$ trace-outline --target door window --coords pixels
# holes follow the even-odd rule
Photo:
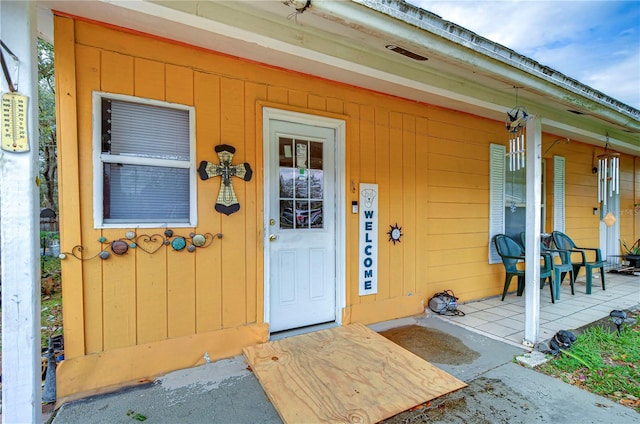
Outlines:
[[[287,137],[279,137],[279,212],[281,229],[319,229],[324,228],[324,186],[323,163],[323,143],[319,141]]]

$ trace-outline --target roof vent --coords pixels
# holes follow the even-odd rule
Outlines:
[[[584,115],[584,113],[580,111],[576,110],[572,110],[570,109],[567,111],[577,115]]]
[[[393,44],[390,44],[385,46],[387,49],[415,60],[422,61],[426,61],[429,59],[416,53],[415,53]]]

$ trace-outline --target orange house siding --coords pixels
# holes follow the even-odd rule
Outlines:
[[[64,252],[81,243],[88,258],[99,250],[98,238],[120,239],[129,228],[96,230],[93,223],[92,91],[99,91],[143,97],[196,107],[196,162],[215,159],[214,146],[225,143],[237,147],[234,162],[249,162],[255,171],[252,181],[233,184],[242,210],[227,217],[213,211],[219,184],[197,180],[197,227],[174,229],[178,232],[223,233],[223,238],[193,254],[162,249],[152,255],[136,248],[122,256],[81,262],[71,257],[62,262],[66,360],[59,367],[58,396],[62,397],[132,381],[200,363],[205,352],[214,360],[240,353],[242,347],[268,340],[268,327],[264,322],[262,124],[262,105],[346,120],[346,205],[357,198],[358,183],[379,184],[379,243],[378,294],[364,297],[358,296],[358,215],[346,214],[346,306],[342,312],[343,323],[356,322],[368,323],[420,313],[432,293],[451,288],[463,301],[500,294],[504,273],[501,265],[488,265],[488,239],[489,143],[507,143],[504,124],[459,112],[395,98],[336,83],[66,17],[56,16],[55,23],[59,118],[62,248]],[[598,219],[591,214],[596,192],[595,178],[590,174],[593,148],[575,143],[555,146],[550,153],[567,157],[567,231],[586,243],[597,244]],[[621,170],[624,205],[629,205],[640,190],[638,159],[624,156]],[[396,222],[404,233],[400,244],[389,244],[386,230]],[[623,224],[624,237],[638,236],[638,217]],[[552,178],[547,178],[547,229],[550,225]],[[161,234],[165,228],[136,230],[138,234]],[[556,138],[545,134],[543,150]]]

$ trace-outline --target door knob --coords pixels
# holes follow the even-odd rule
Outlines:
[[[277,239],[277,235],[273,234],[270,234],[269,237],[269,241],[273,242],[274,241]]]

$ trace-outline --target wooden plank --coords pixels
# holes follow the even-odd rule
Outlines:
[[[403,243],[395,244],[389,241],[388,233],[391,225],[407,226],[403,221],[403,215],[405,204],[406,194],[404,190],[403,167],[403,152],[406,147],[403,138],[403,115],[393,111],[389,116],[389,130],[388,153],[383,159],[389,172],[389,181],[386,189],[389,201],[388,205],[380,207],[379,235],[380,251],[384,252],[385,248],[388,252],[388,264],[380,264],[388,271],[382,275],[382,285],[379,281],[379,287],[388,286],[387,297],[397,297],[402,295],[404,277],[406,269],[404,265],[405,254]],[[380,255],[380,263],[384,262],[384,257]]]
[[[472,174],[471,177],[489,176],[489,167],[487,161],[474,158],[464,158],[447,155],[443,155],[430,152],[428,160],[428,170],[440,170]]]
[[[137,297],[136,301],[137,315],[137,343],[141,344],[159,341],[167,338],[167,293],[166,248],[163,247],[153,254],[148,253],[140,249],[135,249],[136,261]],[[137,235],[152,234],[145,230],[138,230]],[[164,240],[159,236],[157,240]]]
[[[76,44],[77,94],[77,130],[78,140],[92,140],[92,92],[100,89],[100,72],[101,52],[97,49]],[[84,315],[85,353],[95,353],[103,350],[103,320],[102,265],[100,260],[91,260],[82,263],[82,278],[84,290]],[[82,245],[85,249],[82,253],[85,258],[94,256],[100,251],[100,245],[96,242],[102,235],[101,230],[94,228],[93,203],[93,184],[79,184],[80,214],[79,221],[81,234],[76,236],[73,245]],[[92,143],[77,142],[78,167],[75,172],[79,172],[79,181],[93,181],[93,148]],[[73,165],[67,166],[69,159],[59,157],[59,162],[66,173],[74,171]],[[63,191],[67,189],[66,176],[60,183]],[[68,227],[61,223],[62,233],[66,233]],[[68,343],[65,341],[65,358],[67,357]],[[63,303],[67,301],[63,289]],[[66,215],[61,208],[61,217]],[[67,333],[69,339],[74,336]]]
[[[139,248],[135,250],[136,260],[136,306],[137,310],[136,317],[137,344],[141,344],[164,340],[167,336],[167,249],[163,247],[151,254]],[[165,101],[165,65],[159,62],[136,58],[134,62],[134,74],[135,96]],[[136,231],[137,235],[149,235],[156,234],[159,243],[163,238],[163,229],[142,229]]]
[[[466,218],[463,220],[454,218],[450,219],[437,219],[433,218],[428,221],[427,230],[428,234],[447,234],[474,233],[487,232],[487,220],[483,218]]]
[[[403,221],[399,224],[403,229],[403,234],[408,233],[409,237],[403,236],[401,242],[403,257],[403,269],[405,270],[401,295],[405,296],[416,292],[416,239],[415,235],[416,227],[416,217],[417,213],[416,208],[417,203],[416,192],[416,166],[417,162],[416,153],[416,121],[414,117],[407,115],[403,115],[403,157],[402,161],[403,197]]]
[[[177,252],[168,247],[166,255],[167,283],[167,332],[169,338],[192,335],[196,333],[196,308],[195,255],[186,251]],[[166,65],[166,79],[165,88],[167,101],[187,105],[194,105],[194,77],[191,69],[173,65]],[[189,228],[173,229],[175,234],[184,237],[189,244]]]
[[[466,384],[359,323],[303,335],[245,348],[243,353],[284,423],[317,422],[346,422],[375,423],[450,392],[463,388]]]
[[[428,172],[431,186],[447,187],[466,188],[471,188],[489,190],[489,179],[488,177],[471,174],[459,171],[445,170],[429,170]]]
[[[427,287],[428,264],[431,253],[429,250],[430,237],[427,233],[427,223],[433,212],[428,202],[429,192],[430,175],[423,167],[416,172],[416,211],[415,232],[416,244],[415,242],[416,256],[416,293],[428,294]],[[428,119],[420,118],[416,120],[416,163],[422,167],[427,161],[430,149],[430,144],[427,136],[428,130]]]
[[[326,110],[326,99],[325,97],[313,94],[309,94],[308,97],[308,106],[310,109],[323,111]]]
[[[360,181],[360,171],[361,165],[359,151],[361,142],[360,139],[361,131],[360,106],[355,103],[347,103],[345,110],[350,119],[347,125],[348,132],[346,136],[349,141],[346,145],[348,162],[346,164],[346,177],[348,194],[347,198],[349,207],[352,201],[359,201],[358,189],[358,185]],[[358,247],[359,214],[349,213],[347,216],[346,262],[347,270],[347,281],[358,281],[359,266],[358,265]],[[346,297],[346,305],[359,303],[358,283],[347,284]]]
[[[468,188],[456,188],[432,186],[430,188],[430,202],[453,203],[465,205],[471,203],[488,204],[488,196],[489,194],[487,190],[474,189]]]
[[[58,167],[59,187],[59,213],[61,226],[64,230],[60,234],[62,251],[70,251],[73,246],[81,243],[81,216],[77,121],[76,63],[74,20],[55,16],[54,30],[56,42],[55,57],[55,67],[57,118],[58,159],[62,165]],[[87,323],[83,321],[84,313],[84,297],[82,273],[82,262],[71,258],[61,263],[66,282],[62,288],[65,312],[63,318],[63,325],[68,338],[65,348],[65,353],[70,359],[85,354],[85,327]],[[99,348],[103,347],[101,333],[99,332]],[[101,321],[96,328],[101,329]],[[65,97],[60,93],[66,93]]]
[[[196,333],[196,302],[195,298],[196,294],[195,281],[195,255],[184,250],[179,252],[175,251],[171,248],[167,248],[167,317],[168,323],[167,330],[169,338],[172,338],[191,335]],[[189,242],[187,229],[181,229],[176,231],[176,235],[182,236]]]
[[[194,86],[193,79],[193,72],[190,68],[168,64],[165,67],[166,79],[165,84],[166,100],[170,102],[183,104],[186,105],[193,105],[194,94],[193,91]]]
[[[328,96],[327,101],[327,111],[333,113],[342,115],[344,112],[344,103],[341,99],[333,98],[329,98]]]
[[[135,345],[137,341],[136,314],[136,265],[134,251],[128,254],[102,261],[103,303],[103,337],[105,350]],[[102,51],[101,56],[101,86],[102,90],[113,93],[133,95],[134,79],[134,69],[132,57],[112,52]],[[104,229],[101,234],[110,242],[123,237],[125,232],[121,229]]]
[[[136,97],[141,97],[159,100],[165,100],[165,68],[164,63],[137,58],[134,58],[134,70],[135,74],[134,79],[134,87]]]
[[[245,226],[248,212],[246,202],[246,181],[233,177],[232,182],[235,194],[241,206],[238,212],[222,218],[222,232],[224,236],[221,241],[222,249],[221,253],[222,273],[222,311],[223,329],[246,324],[246,274],[244,254],[237,253],[246,251],[246,233]],[[221,142],[236,147],[236,152],[233,158],[233,164],[239,164],[246,161],[244,122],[245,107],[244,102],[244,85],[242,81],[230,79],[221,79],[220,92],[222,108],[220,114],[220,128]],[[219,186],[221,177],[217,177],[209,183]],[[217,197],[218,188],[214,192]]]
[[[374,179],[365,182],[374,182],[378,184],[378,271],[378,290],[376,295],[363,298],[363,302],[390,298],[390,286],[389,269],[390,255],[385,227],[389,221],[391,198],[392,194],[390,164],[391,160],[390,139],[391,135],[389,109],[376,106],[374,110],[375,132],[373,140],[375,148],[369,153],[365,144],[361,144],[361,158],[363,166],[363,173],[369,168],[374,168],[375,174]],[[370,166],[375,162],[375,167]]]
[[[220,329],[222,325],[221,276],[221,240],[216,238],[211,246],[196,251],[196,333],[202,333]],[[218,159],[214,150],[214,145],[218,144],[220,139],[220,127],[219,123],[220,109],[220,80],[217,76],[201,72],[194,72],[194,97],[198,115],[209,117],[205,119],[197,119],[196,133],[197,145],[197,164],[204,160],[214,162]],[[219,188],[217,181],[204,181],[198,178],[198,232],[216,234],[221,231],[221,215],[214,210],[214,206]]]
[[[307,106],[307,94],[305,91],[293,90],[288,90],[288,105],[304,108],[308,107]]]
[[[237,181],[245,187],[245,203],[242,207],[246,213],[245,226],[245,250],[246,256],[244,265],[246,270],[246,315],[245,322],[250,323],[256,322],[263,317],[263,293],[264,289],[263,282],[263,272],[258,273],[258,269],[262,270],[263,246],[262,242],[263,214],[262,181],[261,177],[256,170],[262,169],[262,137],[255,137],[262,126],[258,124],[262,114],[257,115],[256,104],[257,99],[266,97],[266,86],[252,83],[245,83],[244,91],[245,99],[244,103],[245,115],[245,140],[243,152],[244,159],[255,172],[250,182]]]

